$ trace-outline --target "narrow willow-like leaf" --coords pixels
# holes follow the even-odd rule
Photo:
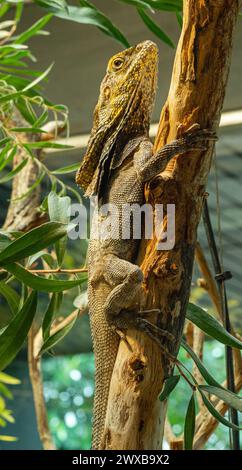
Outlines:
[[[35,315],[37,306],[37,292],[32,292],[25,302],[23,306],[20,311],[16,314],[12,320],[4,330],[0,336],[0,370],[4,369],[14,358],[22,347]]]
[[[219,388],[214,386],[201,385],[200,384],[199,389],[208,393],[216,396],[222,400],[230,406],[236,409],[242,413],[242,398],[238,396],[234,393],[228,390]]]
[[[37,33],[49,22],[53,15],[51,14],[47,14],[49,15],[46,15],[35,23],[29,28],[18,36],[15,40],[15,44],[21,44],[27,41],[33,36]]]
[[[0,265],[5,265],[25,258],[38,252],[52,244],[56,242],[60,238],[67,234],[69,225],[58,222],[48,222],[38,227],[31,230],[9,244],[0,254]]]
[[[16,385],[21,383],[22,382],[18,379],[14,377],[10,376],[10,375],[3,372],[0,372],[0,382],[7,384]]]
[[[156,10],[165,11],[182,11],[183,0],[180,0],[131,0],[118,0],[124,3],[129,4],[138,7],[144,7],[148,8],[152,11],[156,9]]]
[[[43,336],[44,341],[45,341],[49,338],[50,334],[50,330],[52,321],[54,316],[58,311],[62,302],[63,294],[61,291],[60,293],[56,293],[52,294],[52,296],[43,320],[42,326]]]
[[[165,43],[171,47],[173,48],[175,47],[173,42],[170,38],[154,21],[147,15],[143,9],[139,8],[137,10],[141,18],[150,31],[154,34]]]
[[[17,314],[16,313],[18,310],[20,303],[20,298],[18,294],[7,284],[3,282],[0,282],[0,293],[6,300],[13,314]]]
[[[169,377],[165,380],[163,389],[159,397],[160,402],[161,401],[164,401],[170,394],[176,386],[180,379],[180,375],[176,375]]]
[[[58,174],[56,175],[62,174],[66,174],[74,172],[78,170],[80,166],[80,162],[78,163],[77,163],[63,167],[60,168],[53,171],[51,172],[54,174]]]
[[[23,160],[22,161],[19,165],[18,165],[11,171],[5,176],[0,179],[0,184],[4,183],[11,180],[12,179],[19,173],[21,172],[24,167],[25,167],[28,162],[28,158],[27,158]]]
[[[64,327],[60,330],[54,334],[48,337],[48,338],[43,344],[40,351],[41,354],[50,350],[51,349],[60,341],[67,335],[72,328],[76,320],[77,316]]]
[[[70,289],[79,285],[87,281],[87,277],[86,273],[74,280],[64,280],[48,279],[32,274],[21,266],[17,264],[13,263],[12,264],[6,265],[5,269],[13,275],[17,279],[22,283],[29,287],[36,290],[46,292],[61,292]]]
[[[96,26],[102,30],[102,31],[115,39],[119,42],[125,47],[129,47],[129,43],[126,38],[121,32],[105,15],[95,8],[89,7],[81,7],[69,6],[68,11],[60,10],[55,11],[50,9],[48,10],[53,12],[54,15],[63,19],[68,20],[74,21],[79,23],[92,25]]]
[[[198,368],[201,374],[205,380],[208,384],[213,386],[222,388],[222,387],[211,375],[207,370],[202,362],[195,353],[190,346],[186,343],[184,339],[181,340],[181,345],[188,353],[194,361]]]
[[[239,431],[242,429],[231,422],[229,421],[221,415],[207,398],[205,394],[203,393],[201,389],[198,389],[202,397],[202,399],[209,412],[214,416],[217,421],[225,425],[225,426],[233,429]]]
[[[31,149],[52,148],[57,149],[71,149],[75,148],[71,145],[69,145],[53,142],[44,141],[40,141],[38,142],[28,142],[24,144],[24,147],[27,147]]]
[[[202,330],[213,338],[217,340],[222,343],[235,348],[242,349],[242,342],[230,334],[226,330],[215,318],[210,315],[202,308],[190,302],[187,309],[186,318],[195,324]]]
[[[196,415],[195,404],[195,400],[194,393],[193,393],[189,402],[186,414],[184,429],[184,444],[185,450],[192,450],[193,446],[193,442],[195,430],[195,421]]]

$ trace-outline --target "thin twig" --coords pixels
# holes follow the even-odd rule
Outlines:
[[[32,386],[35,409],[36,414],[37,424],[39,434],[44,450],[55,450],[55,446],[52,440],[51,434],[49,428],[47,414],[44,397],[41,370],[41,362],[37,355],[35,351],[36,345],[34,331],[34,327],[32,326],[29,332],[28,339],[28,357],[29,373]]]
[[[57,269],[27,269],[30,273],[35,274],[76,274],[84,272],[87,272],[87,268],[83,268],[67,269],[55,268]],[[0,273],[8,271],[5,269],[0,269]]]

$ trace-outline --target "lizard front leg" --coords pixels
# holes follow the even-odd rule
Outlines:
[[[167,164],[175,155],[187,152],[191,150],[206,150],[208,142],[217,140],[217,137],[214,131],[206,129],[202,130],[197,128],[199,125],[194,125],[185,133],[183,137],[173,141],[167,144],[154,154],[152,154],[152,143],[147,139],[142,141],[138,150],[134,156],[134,163],[139,181],[145,182],[149,181],[160,173],[165,170]]]

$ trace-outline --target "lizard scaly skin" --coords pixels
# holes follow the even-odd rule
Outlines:
[[[188,132],[184,137],[164,146],[156,155],[151,154],[153,147],[148,137],[150,118],[156,90],[158,61],[158,48],[152,41],[146,41],[115,55],[109,62],[106,74],[101,84],[99,100],[95,109],[93,126],[86,154],[76,177],[76,181],[86,192],[87,196],[97,195],[99,207],[108,204],[114,204],[118,214],[118,237],[109,237],[102,239],[97,238],[98,226],[108,215],[99,214],[92,227],[88,253],[88,299],[96,368],[92,448],[100,449],[102,440],[111,378],[120,339],[116,330],[129,327],[127,318],[124,314],[139,299],[143,277],[142,272],[135,262],[139,246],[139,239],[122,239],[122,208],[125,203],[141,206],[144,204],[144,187],[147,182],[162,172],[173,156],[194,148],[204,148],[204,140],[211,138],[209,131]],[[129,317],[134,326],[136,317],[135,313]]]

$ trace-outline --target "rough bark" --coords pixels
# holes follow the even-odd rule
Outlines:
[[[39,176],[39,168],[36,162],[30,158],[29,159],[28,163],[20,173],[16,175],[13,181],[10,201],[6,218],[4,224],[4,229],[7,230],[27,231],[41,224],[45,221],[46,217],[39,211],[39,207],[41,198],[41,189],[40,185],[28,194],[28,192]],[[16,127],[23,127],[27,125],[16,108],[13,119],[13,125]],[[26,152],[23,150],[18,150],[13,162],[13,168],[16,168],[26,157]],[[22,142],[26,142],[29,140],[35,140],[36,136],[33,134],[18,133],[18,137]]]
[[[217,129],[219,122],[226,86],[230,62],[233,32],[238,11],[238,0],[184,0],[184,18],[182,31],[176,54],[170,89],[166,103],[161,114],[159,129],[155,144],[155,150],[174,139],[194,123],[199,123],[202,128]],[[158,308],[162,311],[155,320],[158,326],[175,334],[176,340],[171,344],[164,339],[163,344],[173,356],[177,354],[184,324],[186,307],[189,295],[197,231],[214,145],[210,145],[207,151],[195,151],[175,157],[162,175],[153,180],[146,189],[146,198],[152,205],[172,203],[176,205],[176,235],[174,248],[169,251],[160,251],[156,249],[157,239],[142,242],[139,259],[145,276],[144,289],[146,296],[146,308]],[[160,403],[158,399],[165,377],[171,373],[173,366],[167,355],[162,354],[158,346],[144,335],[134,331],[129,331],[127,337],[131,348],[121,341],[112,379],[106,421],[103,447],[107,449],[161,449],[167,403]]]

